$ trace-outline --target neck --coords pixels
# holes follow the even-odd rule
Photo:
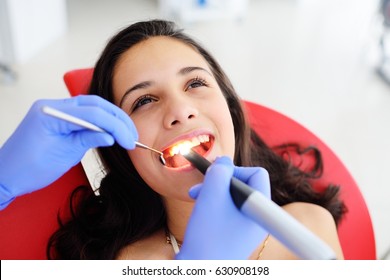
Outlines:
[[[184,238],[185,230],[195,202],[189,202],[174,200],[164,200],[164,204],[166,209],[167,217],[167,225],[168,229],[174,236],[177,240],[182,242]]]

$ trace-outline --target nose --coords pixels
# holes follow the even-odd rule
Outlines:
[[[188,97],[177,97],[169,100],[169,101],[166,107],[166,112],[164,118],[164,126],[167,128],[171,128],[186,124],[189,120],[196,118],[199,114],[199,112],[195,105]]]

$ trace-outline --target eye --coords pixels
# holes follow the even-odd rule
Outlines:
[[[132,107],[131,111],[134,111],[140,107],[145,105],[149,103],[157,101],[158,100],[154,97],[150,95],[144,95],[137,98]]]
[[[195,88],[199,87],[206,86],[208,85],[205,79],[199,78],[201,77],[197,77],[193,79],[189,82],[187,87],[186,90]]]

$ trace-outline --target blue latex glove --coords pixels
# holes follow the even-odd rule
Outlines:
[[[268,172],[265,169],[256,167],[234,167],[232,161],[227,157],[220,157],[208,169],[203,183],[194,187],[190,191],[190,196],[197,199],[186,230],[182,246],[180,251],[175,258],[180,259],[247,259],[265,238],[268,233],[256,223],[251,220],[241,213],[234,204],[229,191],[231,177],[233,175],[255,189],[270,197],[270,185]]]
[[[5,208],[15,197],[35,191],[48,185],[57,179],[80,161],[88,149],[103,146],[109,146],[116,142],[126,149],[133,149],[138,138],[138,133],[132,121],[125,112],[113,104],[97,96],[85,95],[77,97],[60,100],[40,100],[35,102],[25,117],[15,131],[0,150],[0,209]],[[46,105],[92,123],[109,133],[95,132],[45,114],[40,109]]]

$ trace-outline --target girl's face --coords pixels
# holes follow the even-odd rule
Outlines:
[[[195,169],[179,154],[175,154],[172,148],[179,143],[188,142],[201,154],[212,162],[217,156],[226,155],[233,158],[235,148],[233,123],[226,101],[205,59],[191,47],[175,39],[161,36],[151,38],[139,43],[125,52],[118,61],[114,72],[113,83],[115,104],[127,112],[137,127],[140,142],[163,152],[167,165],[160,163],[158,154],[139,148],[128,151],[130,157],[140,175],[150,187],[164,197],[182,200],[189,200],[188,189],[195,184],[200,183],[204,177],[199,171]]]

